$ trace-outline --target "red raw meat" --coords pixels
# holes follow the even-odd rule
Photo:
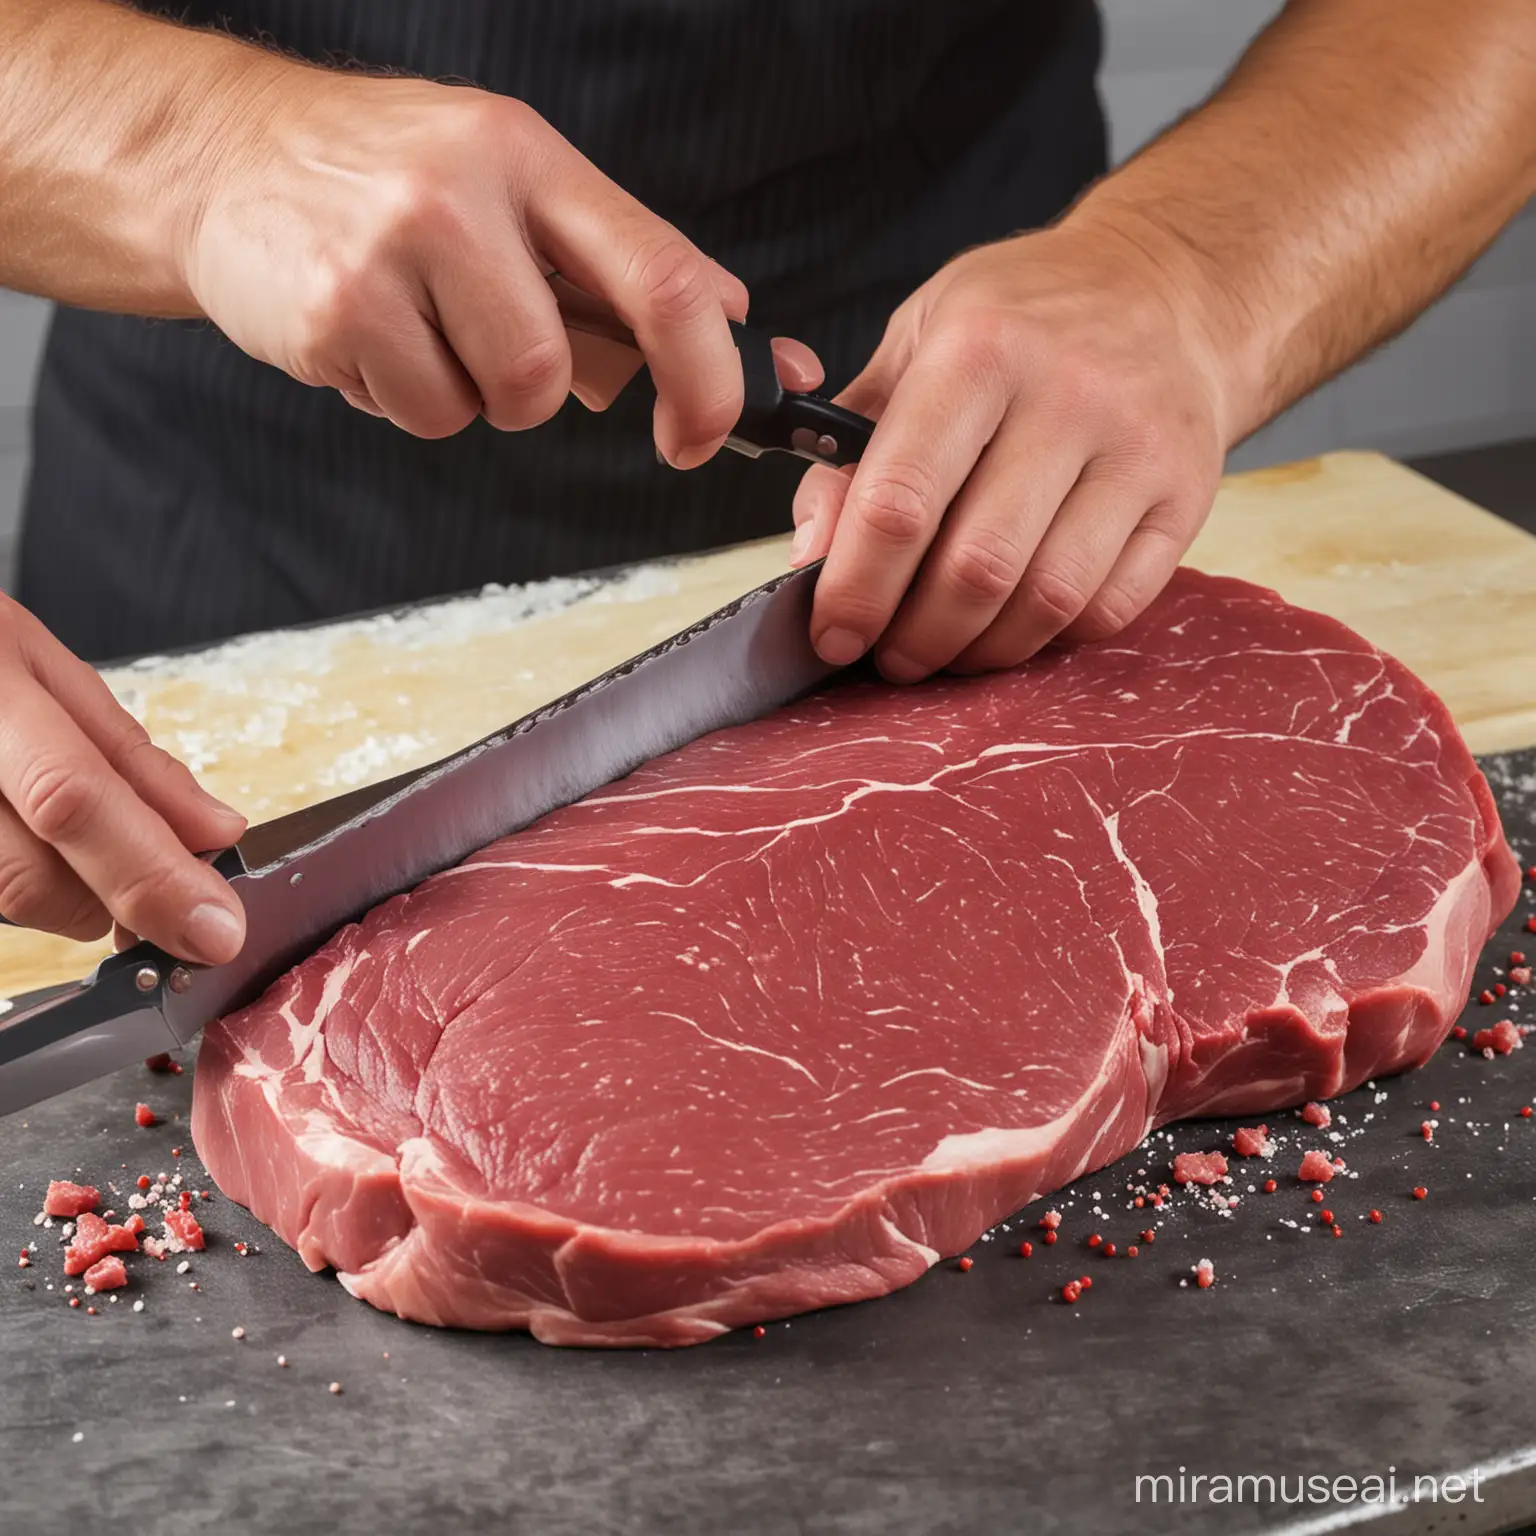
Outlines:
[[[163,1224],[170,1250],[175,1252],[205,1249],[205,1240],[203,1230],[196,1218],[186,1211],[173,1210],[166,1213]]]
[[[1267,1125],[1263,1124],[1255,1127],[1240,1127],[1233,1134],[1233,1149],[1236,1155],[1243,1157],[1268,1157],[1274,1150],[1274,1142],[1269,1138]]]
[[[1308,1124],[1318,1128],[1328,1128],[1331,1124],[1331,1112],[1327,1106],[1314,1102],[1309,1102],[1301,1109],[1301,1118]]]
[[[691,744],[379,907],[204,1037],[192,1111],[197,1147],[220,1186],[360,1298],[416,1320],[532,1333],[565,1344],[689,1344],[746,1323],[881,1294],[910,1282],[1030,1200],[1124,1154],[1157,1124],[1192,1114],[1263,1114],[1425,1061],[1452,1025],[1482,945],[1514,900],[1519,880],[1488,790],[1443,706],[1403,668],[1339,624],[1246,584],[1183,571],[1137,624],[1105,644],[1054,650],[1015,673],[897,688],[857,682]]]
[[[1337,1170],[1333,1162],[1326,1153],[1315,1150],[1310,1150],[1304,1154],[1297,1176],[1300,1180],[1308,1182],[1325,1183],[1331,1181]]]
[[[99,1190],[91,1186],[56,1180],[50,1181],[46,1194],[43,1209],[47,1216],[58,1218],[74,1218],[86,1212],[95,1210],[100,1200]]]
[[[1479,1030],[1473,1037],[1472,1044],[1474,1049],[1480,1051],[1488,1050],[1507,1055],[1523,1046],[1523,1036],[1510,1020],[1505,1019],[1498,1022],[1490,1028]]]
[[[126,1269],[121,1259],[115,1256],[109,1256],[94,1264],[84,1275],[84,1283],[97,1292],[123,1287],[127,1282]]]
[[[1185,1184],[1213,1185],[1226,1177],[1229,1168],[1225,1157],[1220,1151],[1177,1154],[1174,1160],[1173,1175],[1175,1182]]]

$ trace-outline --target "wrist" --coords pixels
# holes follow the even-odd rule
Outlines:
[[[188,52],[196,55],[187,61],[183,99],[192,104],[178,130],[177,150],[163,159],[167,182],[160,220],[158,260],[184,315],[201,315],[205,312],[197,281],[199,239],[210,208],[232,182],[252,174],[291,88],[291,77],[307,68],[251,46],[198,34],[187,35]]]
[[[1183,353],[1206,376],[1224,445],[1229,449],[1268,419],[1268,379],[1262,327],[1257,323],[1254,310],[1216,259],[1186,237],[1168,219],[1115,191],[1112,178],[1095,189],[1067,215],[1060,225],[1099,241],[1112,241],[1130,254],[1138,270],[1138,282],[1172,317]]]

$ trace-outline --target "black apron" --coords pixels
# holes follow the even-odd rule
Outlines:
[[[753,322],[815,346],[837,388],[868,359],[893,308],[957,250],[1049,221],[1105,166],[1105,126],[1095,86],[1101,32],[1093,0],[228,0],[176,7],[175,11],[180,17],[266,38],[317,61],[378,66],[471,82],[527,101],[609,175],[750,285]],[[602,416],[571,402],[546,426],[504,435],[480,421],[450,440],[424,442],[247,357],[205,322],[158,322],[60,309],[41,366],[18,595],[66,643],[92,660],[152,651],[456,591],[726,544],[786,529],[798,463],[775,457],[751,463],[729,452],[687,474],[657,465],[650,440],[651,391],[642,377]]]

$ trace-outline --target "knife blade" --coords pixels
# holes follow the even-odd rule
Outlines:
[[[213,861],[245,905],[248,935],[240,956],[222,967],[194,967],[144,942],[102,961],[89,978],[16,998],[0,1016],[0,1114],[9,1113],[146,1057],[187,1044],[204,1024],[245,1004],[349,921],[490,843],[710,731],[758,717],[820,685],[833,671],[812,649],[808,631],[818,563],[779,577],[563,697],[439,762],[258,825]]]

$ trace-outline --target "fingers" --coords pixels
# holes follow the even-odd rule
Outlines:
[[[222,963],[237,954],[244,936],[244,911],[226,883],[187,849],[161,815],[139,797],[62,706],[20,668],[0,719],[0,792],[31,836],[56,851],[115,919],[171,952],[195,962]]]
[[[742,412],[742,375],[726,317],[745,317],[746,290],[674,229],[627,196],[572,151],[560,174],[548,176],[528,205],[529,237],[536,251],[574,284],[604,298],[634,332],[657,388],[655,427],[657,447],[675,468],[692,468],[716,453]]]
[[[457,243],[429,274],[431,296],[441,333],[477,393],[480,412],[491,425],[503,431],[526,430],[549,420],[563,405],[572,387],[572,353],[554,296],[539,267],[510,228],[505,241]]]
[[[818,652],[831,665],[846,665],[863,654],[889,622],[928,549],[943,516],[1002,419],[1005,401],[1000,391],[972,378],[961,388],[942,348],[932,347],[918,357],[894,389],[869,448],[855,472],[839,514],[816,594],[810,634]]]
[[[589,410],[602,411],[608,408],[644,364],[643,356],[632,348],[607,339],[576,331],[567,331],[572,364],[571,393]]]
[[[476,385],[431,320],[403,297],[376,324],[359,335],[355,363],[359,388],[347,392],[360,393],[375,404],[379,412],[413,435],[426,439],[446,438],[462,430],[480,413],[482,402]]]
[[[1015,667],[1080,619],[1099,594],[1145,508],[1145,493],[1122,477],[1098,472],[1091,465],[1066,497],[1032,552],[1011,594],[987,629],[957,656],[954,667],[964,672]]]
[[[794,568],[825,556],[852,482],[856,464],[836,469],[814,464],[801,478],[793,504],[795,534],[791,544],[790,563]]]
[[[857,465],[835,469],[825,466],[813,466],[801,477],[791,510],[796,533],[791,549],[791,564],[799,566],[824,557],[829,550]],[[834,402],[878,422],[884,414],[891,395],[911,354],[901,311],[897,312],[869,365],[836,397]]]
[[[1173,502],[1164,500],[1153,507],[1133,529],[1105,579],[1082,613],[1062,631],[1063,637],[1075,641],[1095,641],[1110,638],[1138,618],[1163,589],[1188,550],[1203,518],[1183,514]]]
[[[1029,416],[1005,429],[986,450],[952,504],[912,586],[877,647],[876,660],[883,675],[893,682],[913,683],[945,667],[989,628],[1012,598],[1040,545],[1054,533],[1054,519],[1065,513],[1082,461],[1047,417]]]
[[[33,676],[60,704],[110,766],[167,825],[187,850],[200,851],[219,850],[236,842],[247,827],[246,817],[205,791],[187,767],[151,741],[146,731],[117,701],[97,671],[71,653],[34,621],[22,642],[22,651]]]
[[[55,850],[33,835],[10,805],[0,802],[0,914],[13,923],[81,941],[99,939],[112,922],[104,906]]]
[[[811,348],[798,340],[786,337],[773,337],[771,343],[778,378],[785,389],[798,392],[814,391],[820,388],[825,379],[825,372],[820,360]]]

